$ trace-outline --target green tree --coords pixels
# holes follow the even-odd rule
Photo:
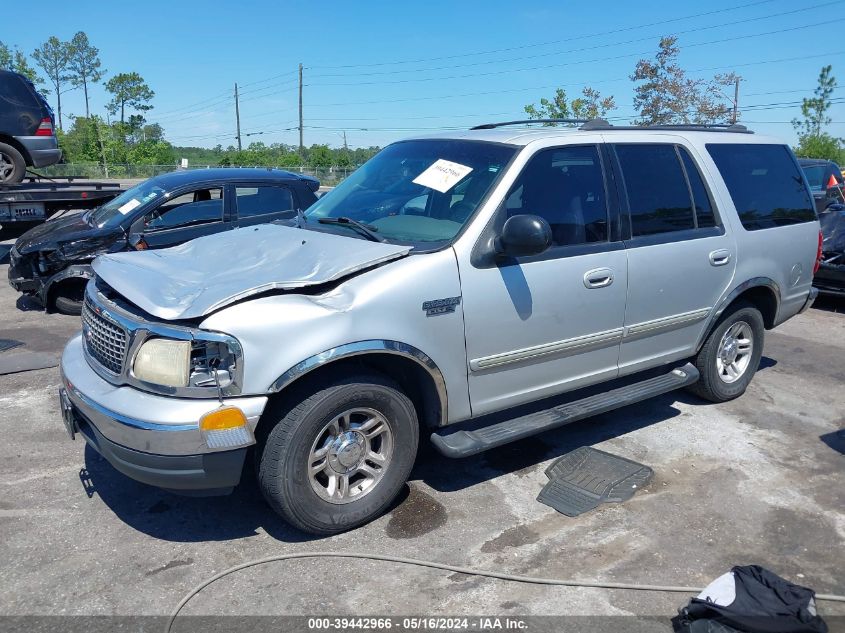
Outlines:
[[[552,100],[541,98],[539,106],[533,104],[527,105],[524,109],[531,119],[588,119],[604,118],[608,112],[616,108],[615,100],[613,96],[602,98],[599,92],[589,87],[585,87],[582,92],[582,96],[570,101],[564,89],[558,88]],[[543,125],[554,125],[554,123],[547,123]]]
[[[702,123],[727,122],[732,114],[732,105],[722,91],[724,84],[733,83],[737,76],[733,74],[715,76],[712,80],[690,79],[678,62],[680,50],[676,36],[667,36],[660,39],[658,51],[654,60],[641,59],[637,63],[634,74],[630,76],[632,81],[639,82],[635,89],[634,107],[639,111],[638,125]]]
[[[139,143],[130,148],[128,152],[128,162],[135,164],[162,165],[173,165],[176,161],[176,154],[172,145],[166,141],[158,140],[147,140]]]
[[[14,52],[0,40],[0,69],[7,70],[21,74],[28,78],[42,95],[47,96],[51,92],[44,85],[44,80],[29,63],[25,55],[16,46]]]
[[[86,117],[90,117],[88,89],[89,83],[94,84],[101,80],[105,71],[101,67],[101,62],[99,58],[99,50],[90,43],[87,36],[84,32],[80,31],[75,34],[70,43],[70,56],[68,66],[70,73],[70,81],[77,87],[82,86],[84,91]]]
[[[837,161],[841,160],[842,149],[845,139],[836,138],[824,130],[832,122],[829,113],[832,105],[831,101],[832,95],[837,86],[837,81],[832,74],[832,66],[828,65],[821,69],[813,97],[803,99],[801,108],[802,118],[793,119],[792,124],[798,134],[799,143],[795,150],[798,155],[806,157],[827,159]]]
[[[62,118],[61,95],[68,90],[62,88],[71,78],[69,71],[70,43],[60,41],[57,37],[52,36],[31,54],[38,66],[42,68],[55,89],[57,104],[58,129],[62,130]]]
[[[107,105],[108,112],[113,115],[120,111],[120,123],[125,123],[125,108],[128,106],[139,112],[148,111],[154,107],[149,103],[155,95],[154,91],[148,86],[137,72],[121,73],[111,78],[105,85],[106,90],[112,94],[113,98]]]
[[[332,166],[333,162],[332,152],[327,145],[317,145],[316,144],[308,148],[306,160],[308,165],[313,168],[326,168]]]
[[[71,125],[66,131],[58,133],[59,144],[63,151],[63,157],[67,163],[100,163],[102,159],[102,149],[99,143],[99,134],[98,125],[102,122],[95,116],[93,117],[71,117]]]

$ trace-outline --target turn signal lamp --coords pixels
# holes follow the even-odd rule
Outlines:
[[[246,416],[239,408],[232,406],[222,406],[200,417],[199,428],[208,448],[212,449],[235,448],[250,445],[255,442],[253,434],[248,425]]]

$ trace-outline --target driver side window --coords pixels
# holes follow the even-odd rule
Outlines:
[[[144,218],[144,231],[158,231],[223,221],[223,194],[221,188],[203,188],[182,194],[175,198],[166,201]]]
[[[506,198],[508,217],[520,214],[532,214],[544,218],[552,228],[553,247],[607,241],[608,237],[608,222],[606,198],[602,166],[596,146],[573,146],[538,151],[530,160],[520,175]]]

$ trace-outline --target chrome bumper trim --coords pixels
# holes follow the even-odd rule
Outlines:
[[[74,407],[107,439],[124,447],[147,453],[166,456],[194,455],[216,452],[207,446],[199,430],[199,420],[201,416],[219,407],[220,403],[215,399],[177,398],[148,393],[129,386],[117,386],[105,380],[90,367],[84,355],[81,335],[77,335],[66,346],[61,363],[62,382]],[[254,430],[267,402],[267,396],[224,398],[224,404],[239,407],[246,415],[250,428]],[[230,450],[237,447],[229,447],[218,450]]]

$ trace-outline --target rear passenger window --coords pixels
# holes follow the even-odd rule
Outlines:
[[[12,105],[30,108],[37,108],[38,104],[32,90],[28,86],[23,79],[14,74],[0,71],[0,100],[5,101]]]
[[[596,146],[573,146],[539,151],[531,158],[507,196],[506,204],[509,217],[519,214],[533,214],[544,218],[551,226],[554,246],[562,246],[607,241],[608,235],[607,207],[603,171]]]
[[[290,211],[294,208],[292,196],[290,190],[281,186],[257,186],[255,187],[236,187],[236,194],[237,207],[239,219]]]
[[[686,149],[682,147],[678,146],[678,150],[681,156],[689,183],[695,209],[698,228],[707,228],[716,226],[716,220],[711,201],[700,172]]]
[[[790,152],[786,146],[769,144],[707,144],[707,149],[724,179],[743,226],[748,230],[756,230],[816,220],[816,216],[813,203],[801,173]]]
[[[627,145],[616,145],[615,149],[621,169],[627,198],[631,224],[632,237],[645,236],[696,228],[690,192],[674,145],[631,144]]]

